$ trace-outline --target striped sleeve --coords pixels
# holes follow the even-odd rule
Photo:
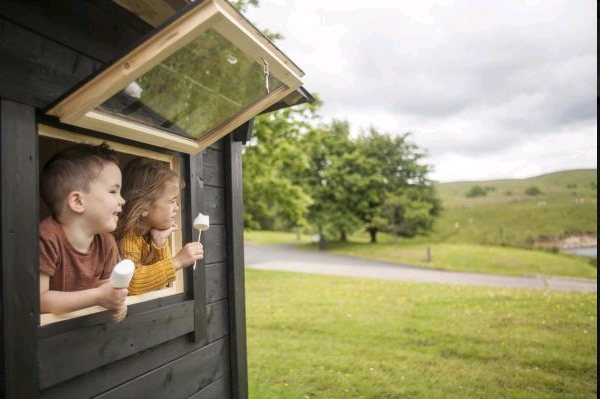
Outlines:
[[[175,280],[175,272],[171,258],[171,254],[168,242],[160,248],[154,247],[154,256],[151,263],[143,265],[140,261],[142,257],[149,249],[149,245],[138,235],[133,232],[129,232],[122,240],[121,245],[125,258],[131,259],[135,265],[135,269],[134,274],[128,288],[130,295],[138,295],[147,292],[163,288],[167,285],[166,284]]]

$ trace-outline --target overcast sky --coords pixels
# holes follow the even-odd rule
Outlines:
[[[348,120],[354,134],[371,126],[392,135],[412,131],[412,141],[430,153],[426,162],[433,166],[432,179],[444,182],[450,181],[529,177],[558,170],[597,167],[597,6],[595,1],[539,0],[514,1],[364,0],[260,0],[260,6],[244,13],[258,27],[282,34],[284,39],[276,42],[279,48],[305,72],[304,87],[312,93],[318,94],[325,103],[320,113],[326,121],[332,118]]]

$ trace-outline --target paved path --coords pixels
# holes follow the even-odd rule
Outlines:
[[[325,252],[317,252],[296,249],[288,245],[256,245],[245,243],[245,265],[249,268],[277,270],[370,278],[375,278],[433,283],[536,289],[544,289],[568,291],[597,292],[597,281],[583,279],[542,276],[535,276],[519,277],[485,274],[441,271],[391,263],[333,254]]]

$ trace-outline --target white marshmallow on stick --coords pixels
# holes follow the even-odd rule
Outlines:
[[[198,242],[200,242],[201,234],[202,231],[208,230],[210,225],[209,222],[209,216],[201,213],[199,213],[194,220],[193,223],[194,228],[196,228],[199,232],[198,238]],[[193,267],[194,271],[196,267],[196,262],[195,260]]]
[[[112,287],[117,288],[127,288],[132,278],[135,269],[134,262],[128,259],[124,259],[115,265],[111,274],[109,281]]]

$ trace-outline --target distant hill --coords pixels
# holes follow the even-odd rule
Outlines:
[[[496,197],[503,196],[505,197],[525,195],[525,190],[531,187],[537,187],[544,195],[561,196],[565,195],[570,196],[597,197],[597,169],[578,169],[572,170],[560,171],[523,179],[510,179],[475,181],[465,181],[442,183],[437,184],[438,193],[443,202],[448,206],[456,205],[464,201],[467,197],[467,193],[476,185],[489,190],[486,197]]]
[[[502,244],[526,247],[536,245],[548,237],[563,238],[580,233],[596,236],[597,226],[597,169],[582,169],[556,172],[524,179],[512,179],[440,183],[435,186],[443,208],[440,218],[436,221],[431,239],[447,242],[460,242],[490,244]],[[485,191],[485,196],[466,196],[475,186],[479,187],[478,192]]]

